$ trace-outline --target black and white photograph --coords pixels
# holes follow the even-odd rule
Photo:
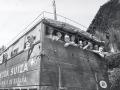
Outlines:
[[[0,0],[0,90],[120,90],[120,0]]]

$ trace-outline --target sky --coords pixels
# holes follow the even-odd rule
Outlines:
[[[4,45],[6,46],[10,44],[18,34],[26,28],[26,26],[30,24],[41,12],[45,11],[49,12],[53,12],[52,1],[53,0],[0,0],[0,46]],[[85,26],[86,27],[88,27],[99,9],[104,3],[108,1],[109,0],[56,0],[56,6],[57,14],[59,14],[66,17],[71,19]]]

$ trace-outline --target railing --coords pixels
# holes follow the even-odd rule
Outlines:
[[[40,22],[42,19],[47,18],[54,19],[54,14],[49,12],[44,11],[36,17],[25,29],[20,32],[17,36],[12,39],[13,40],[9,42],[6,46],[7,47],[11,45],[13,43],[19,38],[32,28],[35,24],[36,26],[36,23]],[[61,15],[58,15],[57,13],[57,21],[59,21],[67,23],[79,28],[82,30],[86,30],[88,28],[86,27],[81,24],[80,24],[77,22],[68,18]]]

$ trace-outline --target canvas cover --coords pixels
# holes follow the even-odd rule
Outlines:
[[[58,28],[60,29],[68,32],[77,34],[85,38],[93,41],[100,44],[104,45],[104,42],[103,42],[99,40],[94,36],[93,36],[89,33],[85,31],[81,30],[81,29],[67,23],[54,20],[50,19],[44,19],[41,21],[45,24],[49,25],[53,27]]]

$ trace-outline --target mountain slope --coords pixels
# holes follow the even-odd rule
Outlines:
[[[100,8],[98,12],[90,25],[87,31],[88,32],[94,35],[100,39],[100,40],[104,40],[106,43],[106,51],[116,52],[120,51],[120,44],[119,46],[120,42],[120,1],[118,0],[111,0],[109,1],[102,6]]]

